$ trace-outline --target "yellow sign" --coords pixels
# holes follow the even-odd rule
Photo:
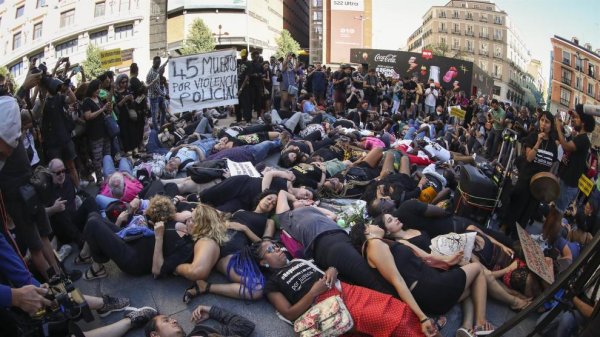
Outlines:
[[[450,115],[453,116],[454,116],[460,119],[464,119],[466,112],[466,111],[456,107],[452,107],[450,110]]]
[[[122,62],[121,51],[120,47],[115,49],[101,51],[100,55],[102,68],[106,69],[111,67],[120,65]]]
[[[578,182],[578,187],[581,191],[583,193],[588,197],[593,189],[594,185],[593,181],[583,174],[582,174]]]

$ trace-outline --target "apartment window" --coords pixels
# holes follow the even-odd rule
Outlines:
[[[447,31],[447,27],[445,22],[441,22],[439,27],[439,31],[441,32],[445,32]]]
[[[571,72],[565,69],[562,69],[562,73],[561,74],[562,76],[561,81],[566,84],[569,85],[571,85]]]
[[[458,19],[459,17],[459,12],[458,10],[454,10],[453,13],[453,18]]]
[[[60,26],[61,28],[73,25],[75,20],[75,9],[74,9],[61,13],[60,20]]]
[[[473,36],[474,34],[473,25],[467,25],[466,28],[466,35]]]
[[[469,20],[473,20],[473,17],[471,12],[467,12],[466,15],[466,19]]]
[[[582,66],[582,59],[581,59],[578,57],[577,56],[575,60],[576,62],[576,70],[581,71],[582,71],[583,67]]]
[[[593,85],[592,83],[588,83],[587,90],[587,94],[593,97]]]
[[[560,99],[560,103],[563,105],[568,107],[569,105],[571,96],[571,92],[568,90],[564,88],[561,88]]]
[[[23,61],[19,62],[10,67],[10,71],[13,76],[13,77],[17,77],[21,75],[23,72]]]
[[[317,11],[313,12],[313,20],[320,21],[322,20],[322,14],[324,14],[320,11]]]
[[[502,46],[498,45],[495,45],[494,50],[494,56],[500,58],[502,57]]]
[[[440,37],[440,44],[442,45],[446,45],[446,38],[444,37]]]
[[[595,66],[592,64],[588,64],[588,75],[592,77],[593,78],[595,78]]]
[[[15,18],[19,18],[19,17],[23,16],[24,12],[24,7],[26,6],[22,5],[20,6],[16,9],[16,11]]]
[[[33,40],[41,38],[42,34],[42,22],[41,22],[34,24],[33,33]]]
[[[134,25],[130,24],[128,25],[120,26],[115,28],[115,39],[121,39],[125,38],[130,37],[133,35],[133,26]]]
[[[494,21],[495,24],[502,24],[502,18],[499,16],[495,16]]]
[[[487,61],[479,60],[479,67],[485,72],[487,72],[487,66],[488,62]]]
[[[570,53],[566,51],[563,50],[562,53],[562,58],[563,58],[562,62],[567,65],[570,65]]]
[[[119,7],[119,11],[126,11],[130,10],[131,2],[131,0],[120,0]]]
[[[493,95],[498,96],[502,95],[501,94],[501,87],[499,86],[494,86],[493,89]]]
[[[96,32],[90,34],[90,39],[91,43],[98,44],[96,45],[102,44],[108,42],[108,30],[104,30]]]
[[[582,81],[581,77],[576,77],[576,82],[575,87],[580,90],[582,89]]]
[[[487,14],[480,14],[480,21],[485,22],[487,22]]]
[[[466,47],[467,51],[472,52],[474,51],[474,44],[473,40],[466,40]]]
[[[106,3],[103,1],[95,4],[94,17],[98,17],[106,15],[105,14],[105,9]]]
[[[494,39],[499,40],[501,40],[503,36],[503,34],[502,29],[495,29],[494,32]]]
[[[438,10],[438,17],[441,18],[446,18],[446,14],[444,10],[440,10],[439,12]]]
[[[494,63],[493,68],[493,72],[494,76],[499,77],[501,76],[502,72],[502,66],[498,64]]]
[[[488,38],[488,29],[487,27],[483,27],[482,26],[481,31],[480,37],[487,38]]]
[[[46,5],[46,1],[44,0],[37,0],[36,4],[36,8],[45,7]]]
[[[57,57],[61,57],[68,56],[73,53],[77,51],[78,39],[75,39],[62,43],[55,46],[56,54]]]
[[[481,52],[486,53],[488,52],[488,43],[484,42],[481,42],[480,49]]]
[[[454,38],[453,39],[453,43],[452,48],[456,50],[459,50],[460,48],[460,39]]]
[[[38,65],[45,60],[44,56],[44,52],[43,50],[38,53],[31,56],[29,58],[30,61],[36,60],[36,64],[38,64]]]
[[[12,49],[14,50],[20,48],[22,43],[22,34],[21,32],[17,32],[17,33],[13,35],[13,42]]]

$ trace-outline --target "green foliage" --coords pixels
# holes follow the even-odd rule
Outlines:
[[[92,79],[102,74],[106,70],[101,67],[101,57],[100,53],[103,50],[94,44],[90,43],[87,48],[86,53],[86,59],[82,63],[85,74],[88,79]]]
[[[9,83],[9,82],[13,84],[13,89],[16,91],[17,88],[15,88],[16,84],[15,80],[12,74],[9,69],[5,66],[1,66],[0,69],[0,75],[4,76],[6,78],[6,82]]]
[[[423,49],[427,49],[432,51],[433,55],[438,56],[449,56],[450,47],[445,43],[440,43],[438,44],[430,44],[424,47]]]
[[[292,37],[288,30],[284,29],[281,32],[280,36],[276,38],[277,50],[275,55],[278,57],[285,57],[289,53],[297,53],[300,48],[300,44]]]
[[[188,34],[188,38],[184,40],[183,47],[181,50],[182,55],[188,55],[202,53],[211,51],[215,49],[215,41],[212,33],[206,25],[203,20],[198,18],[194,20]]]

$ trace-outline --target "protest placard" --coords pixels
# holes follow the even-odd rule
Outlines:
[[[100,51],[100,56],[101,66],[103,69],[107,69],[114,66],[120,65],[122,62],[121,50],[120,48],[117,48],[113,49]]]
[[[170,108],[174,112],[181,112],[234,104],[238,104],[237,87],[237,71],[236,50],[230,49],[173,58],[169,61]]]
[[[531,237],[528,232],[523,229],[518,223],[516,226],[519,238],[528,269],[537,275],[549,284],[554,282],[553,264],[547,261],[541,248]]]
[[[589,196],[594,186],[594,182],[584,175],[586,174],[582,174],[578,181],[578,186],[579,190],[587,196]]]
[[[255,168],[251,162],[234,162],[230,160],[227,160],[227,165],[230,176],[245,175],[252,177],[259,177],[261,176]]]
[[[454,116],[460,119],[464,119],[466,112],[466,111],[461,109],[458,107],[451,107],[450,110],[450,115],[453,116]]]

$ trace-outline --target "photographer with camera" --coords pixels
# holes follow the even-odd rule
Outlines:
[[[69,106],[77,101],[75,96],[69,85],[70,81],[66,83],[52,76],[50,80],[45,80],[47,78],[45,64],[40,64],[38,69],[42,71],[44,80],[41,81],[40,89],[40,101],[42,102],[43,110],[41,129],[45,158],[48,160],[59,158],[63,160],[67,166],[68,172],[77,187],[79,184],[79,177],[74,161],[77,157],[74,143],[71,137],[75,124],[71,116],[68,114]],[[65,69],[69,67],[68,58],[62,58],[58,61],[55,70],[63,63],[65,63]]]

